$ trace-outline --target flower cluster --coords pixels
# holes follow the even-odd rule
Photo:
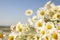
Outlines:
[[[37,15],[33,16],[33,17],[28,19],[29,24],[23,24],[19,23],[16,25],[12,25],[11,28],[11,34],[10,32],[8,40],[60,40],[60,6],[59,5],[57,6],[50,2],[50,1],[48,2],[47,2],[45,6],[41,8],[40,7],[37,11]],[[27,17],[28,16],[32,15],[33,11],[31,10],[27,10],[26,13]]]

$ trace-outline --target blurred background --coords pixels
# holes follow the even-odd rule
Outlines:
[[[49,1],[50,1],[56,5],[60,5],[60,0],[0,0],[0,30],[3,30],[5,32],[9,32],[10,30],[10,26],[13,24],[17,24],[19,22],[23,23],[27,23],[27,18],[29,18],[29,17],[25,15],[25,11],[28,9],[34,10],[33,11],[33,15],[29,16],[32,17],[34,15],[36,15],[36,11],[41,7],[42,7]]]

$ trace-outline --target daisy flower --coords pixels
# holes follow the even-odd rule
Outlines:
[[[58,19],[60,19],[60,13],[58,13],[57,16]]]
[[[39,21],[38,19],[36,23],[35,24],[35,28],[37,29],[41,29],[45,24],[43,20],[41,18]]]
[[[37,16],[33,16],[33,17],[28,19],[29,24],[32,25],[36,22],[37,18]]]
[[[26,27],[26,32],[27,32],[31,29],[29,27]]]
[[[34,23],[37,19],[37,16],[33,16],[32,19]]]
[[[57,20],[60,19],[60,13],[57,13],[53,15],[52,18],[53,19]]]
[[[57,30],[60,30],[60,25],[57,25],[56,29],[57,27]]]
[[[15,39],[17,35],[15,32],[11,32],[13,33],[9,34],[8,40],[15,40]]]
[[[30,29],[28,25],[26,24],[24,24],[23,27],[24,27],[24,31],[28,32]]]
[[[34,21],[30,18],[29,17],[28,21],[30,25],[33,25]]]
[[[46,10],[42,8],[37,11],[38,18],[44,18],[44,17],[46,14]]]
[[[45,6],[48,10],[51,8],[51,1],[50,1],[46,3]]]
[[[14,40],[14,36],[9,36],[9,39],[7,40]]]
[[[47,30],[43,27],[44,28],[41,28],[40,32],[41,36],[43,36],[47,34]]]
[[[0,39],[4,38],[3,37],[3,33],[4,32],[0,31]]]
[[[33,34],[30,34],[27,36],[27,40],[33,40],[34,36]]]
[[[51,35],[52,39],[57,40],[58,40],[58,33],[54,31],[54,33],[53,31]]]
[[[60,35],[60,22],[56,25],[56,29],[59,35]]]
[[[42,39],[43,40],[51,40],[51,35],[47,34],[43,36]]]
[[[59,5],[55,8],[57,8],[56,11],[59,12],[60,12],[60,5]]]
[[[34,39],[35,40],[41,40],[41,38],[40,34],[35,34]]]
[[[19,22],[16,26],[16,31],[17,31],[21,33],[23,32],[23,25]]]
[[[53,23],[51,22],[47,22],[45,27],[48,33],[51,33],[54,29],[55,31],[55,27]]]
[[[28,17],[29,16],[33,14],[33,11],[29,9],[30,10],[26,10],[25,13]]]
[[[16,30],[16,26],[15,25],[11,25],[11,27],[10,27],[12,31],[15,31]]]
[[[57,26],[57,30],[60,30],[60,26]]]

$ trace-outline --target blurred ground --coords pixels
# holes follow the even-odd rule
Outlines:
[[[0,26],[0,31],[1,31],[9,33],[11,30],[10,31],[10,26]]]

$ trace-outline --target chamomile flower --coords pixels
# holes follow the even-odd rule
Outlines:
[[[28,18],[28,21],[30,25],[32,25],[36,22],[37,18],[37,16],[33,16],[32,18]]]
[[[57,16],[58,19],[60,19],[60,13],[58,13]]]
[[[15,31],[16,30],[16,26],[14,25],[12,25],[11,28],[12,31]]]
[[[30,18],[29,17],[28,21],[30,25],[33,25],[34,21]]]
[[[41,36],[43,36],[47,34],[47,30],[43,27],[44,28],[41,28],[40,32]]]
[[[33,16],[32,19],[34,23],[37,19],[37,16]]]
[[[60,26],[57,26],[57,30],[60,30]]]
[[[20,23],[18,23],[16,29],[18,32],[23,32],[22,24]]]
[[[60,31],[60,23],[58,23],[56,27],[58,31],[59,29]]]
[[[26,27],[26,32],[27,32],[31,29],[29,27]]]
[[[37,40],[41,40],[41,38],[40,34],[35,34],[34,39]]]
[[[45,18],[43,17],[47,14],[46,13],[45,9],[41,9],[40,11],[40,8],[37,12],[37,14],[39,18]]]
[[[9,36],[8,40],[14,40],[14,36]]]
[[[41,19],[42,20],[38,20],[35,24],[35,28],[37,29],[41,29],[44,25],[44,21]]]
[[[40,31],[37,27],[35,31],[37,32],[35,33],[40,33]]]
[[[0,36],[1,40],[3,37],[3,33],[4,32],[0,31]]]
[[[54,31],[54,33],[53,31],[51,35],[52,39],[57,40],[58,40],[58,33]]]
[[[29,9],[30,10],[26,10],[25,14],[28,16],[32,15],[33,13],[33,11]]]
[[[45,28],[46,26],[46,29],[48,32],[49,33],[55,29],[54,24],[51,22],[47,22]]]
[[[0,34],[0,38],[3,38],[3,34],[1,32]]]
[[[51,7],[51,1],[50,1],[46,3],[45,7],[48,9],[52,8]]]
[[[24,24],[24,31],[28,32],[30,29],[28,25],[26,24]]]
[[[34,36],[33,34],[30,34],[27,36],[27,40],[33,40]]]
[[[17,35],[15,32],[11,32],[13,33],[9,34],[9,36],[8,40],[15,40],[15,39]]]
[[[60,13],[56,13],[56,14],[52,16],[52,19],[57,19],[55,20],[60,19]]]
[[[43,36],[42,39],[43,40],[51,40],[51,35],[47,34]]]
[[[58,4],[57,9],[57,10],[55,11],[60,12],[60,4],[59,6]]]
[[[60,34],[60,21],[56,26],[56,31],[57,29],[58,34]]]
[[[51,18],[55,13],[53,9],[52,9],[51,8],[48,12],[48,14]]]

